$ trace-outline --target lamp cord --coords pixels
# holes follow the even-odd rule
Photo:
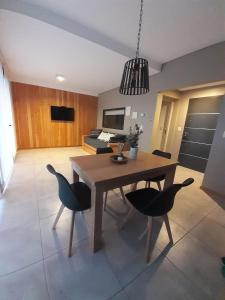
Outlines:
[[[142,24],[143,10],[143,0],[141,0],[140,15],[139,22],[139,26],[137,40],[137,45],[136,54],[136,58],[140,57],[139,56],[139,49],[140,45],[141,33]]]

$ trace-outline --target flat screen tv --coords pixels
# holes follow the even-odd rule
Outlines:
[[[102,126],[105,128],[116,129],[123,130],[124,128],[124,122],[125,112],[125,108],[123,107],[124,108],[107,109],[103,110],[103,119]]]
[[[74,108],[72,108],[61,106],[51,106],[51,120],[56,121],[74,121]]]

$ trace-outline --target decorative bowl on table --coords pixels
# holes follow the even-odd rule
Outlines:
[[[111,161],[118,164],[122,164],[127,163],[128,159],[127,157],[126,157],[122,154],[116,154],[118,155],[114,155],[110,156]]]

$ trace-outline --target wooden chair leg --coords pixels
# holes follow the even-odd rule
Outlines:
[[[64,205],[62,203],[60,207],[60,208],[57,214],[55,221],[54,221],[52,229],[55,230],[56,228],[56,226],[62,213],[64,209]]]
[[[135,210],[132,206],[129,211],[125,217],[120,227],[120,229],[123,229],[125,225],[130,218],[135,212]]]
[[[126,204],[127,206],[127,201],[122,187],[118,188],[120,189],[120,194],[121,192],[122,199],[125,205]]]
[[[162,191],[161,185],[159,180],[158,182],[157,180],[157,184],[159,191]]]
[[[145,184],[145,188],[148,188],[148,181],[146,181]]]
[[[75,211],[72,211],[71,223],[70,232],[69,246],[68,251],[68,257],[71,257],[72,249],[73,235],[74,227],[75,215]]]
[[[173,240],[172,234],[169,221],[168,215],[167,214],[163,216],[163,217],[166,227],[170,242],[172,245],[174,243]]]
[[[108,194],[108,190],[107,192],[106,190],[104,199],[104,203],[103,208],[105,212],[106,209],[107,202]]]
[[[149,180],[148,183],[147,187],[150,188],[150,186],[151,182]]]
[[[148,228],[147,236],[146,249],[146,263],[149,263],[151,257],[152,251],[151,247],[152,245],[151,246],[152,228],[152,217],[148,217],[148,226],[147,224]]]

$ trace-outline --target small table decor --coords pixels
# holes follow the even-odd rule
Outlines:
[[[127,163],[128,159],[127,157],[126,157],[122,154],[116,154],[118,155],[114,155],[110,156],[110,160],[115,163],[120,164],[122,164]]]
[[[134,128],[130,127],[130,131],[128,137],[127,136],[127,141],[130,146],[130,150],[129,155],[130,159],[137,159],[138,148],[139,136],[143,133],[142,126],[140,126],[137,124],[135,124]]]

